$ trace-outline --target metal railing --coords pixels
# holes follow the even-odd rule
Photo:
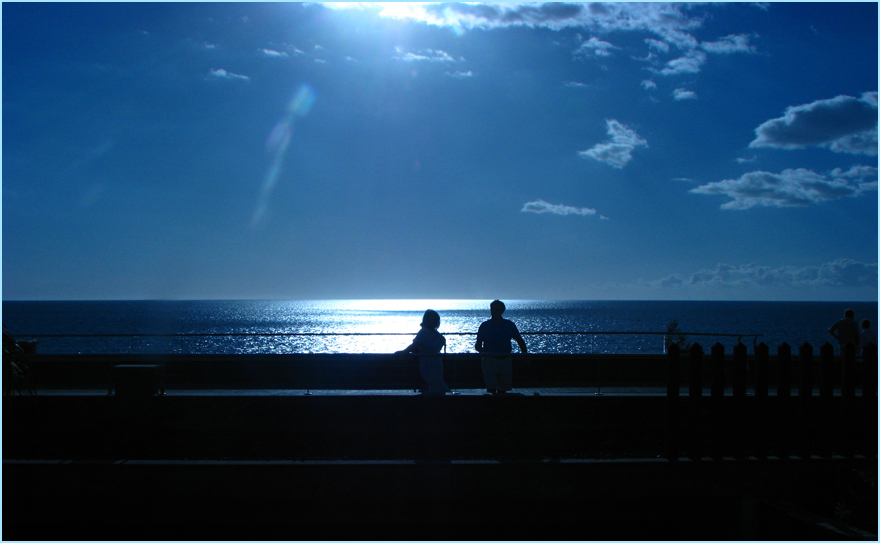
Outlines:
[[[251,338],[274,337],[280,338],[291,337],[346,337],[369,336],[414,336],[413,332],[242,332],[240,333],[193,333],[159,334],[154,333],[130,334],[16,334],[17,339],[77,339],[92,338],[105,340],[105,352],[110,354],[110,340],[116,338],[138,339],[147,338],[171,338],[182,340],[200,338],[215,338],[219,337],[230,338],[242,337]],[[672,334],[667,332],[623,331],[583,331],[557,332],[537,331],[535,332],[520,332],[524,336],[590,336],[590,352],[574,354],[594,354],[594,346],[597,336],[663,336],[663,347],[662,354],[666,354],[667,340],[670,336],[681,337],[701,336],[737,338],[737,342],[741,342],[742,338],[752,338],[753,349],[757,347],[757,339],[764,334],[756,334],[693,332],[676,332]],[[443,336],[476,336],[476,332],[444,332]]]

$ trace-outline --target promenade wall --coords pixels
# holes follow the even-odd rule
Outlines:
[[[417,357],[408,355],[372,354],[259,354],[255,355],[94,354],[90,355],[31,355],[37,387],[50,388],[109,388],[112,368],[117,365],[147,364],[162,366],[166,387],[185,389],[222,388],[317,389],[412,389],[421,387],[424,382],[419,374]],[[525,357],[513,355],[514,386],[524,388],[549,387],[573,387],[634,386],[665,387],[668,379],[668,357],[664,355],[591,355],[531,354]],[[453,388],[484,388],[479,355],[474,354],[451,354],[443,356],[446,382]],[[732,382],[735,370],[732,356],[725,356],[724,381]],[[682,355],[680,364],[682,376],[691,376],[689,357]],[[821,362],[818,355],[810,365],[810,374],[821,375]],[[774,375],[778,372],[778,357],[770,356],[768,371]],[[707,355],[703,373],[705,382],[709,383],[710,371]],[[835,384],[842,382],[839,366],[831,378]],[[747,364],[750,370],[755,365],[754,357],[749,357]],[[754,383],[754,372],[749,370],[747,380]],[[861,364],[855,369],[861,374]]]
[[[567,387],[498,397],[472,393],[432,398],[411,393],[421,382],[413,358],[388,355],[35,356],[38,384],[58,391],[7,400],[4,410],[4,539],[819,539],[871,539],[876,530],[876,496],[871,534],[833,522],[845,493],[840,484],[855,473],[877,473],[877,394],[845,396],[817,383],[822,393],[779,396],[594,393],[596,386],[665,386],[670,365],[667,356],[577,357],[535,355],[514,361],[515,387]],[[163,395],[106,394],[103,390],[114,365],[162,366],[170,393]],[[446,357],[447,380],[454,386],[480,388],[479,358],[471,354]],[[835,364],[826,362],[805,373],[830,378]],[[689,357],[677,358],[686,391]]]

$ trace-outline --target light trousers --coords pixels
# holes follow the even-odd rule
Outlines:
[[[420,372],[423,378],[428,385],[427,394],[444,394],[451,391],[444,380],[444,370],[442,360],[440,356],[419,356],[419,366]]]

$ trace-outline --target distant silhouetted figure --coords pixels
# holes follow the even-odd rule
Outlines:
[[[861,324],[862,330],[859,335],[859,346],[864,356],[864,349],[870,344],[877,345],[877,338],[875,333],[870,327],[870,321],[867,319],[862,319]]]
[[[845,310],[845,318],[838,321],[831,326],[828,331],[838,342],[842,353],[846,344],[852,343],[858,353],[859,346],[859,329],[858,325],[854,319],[855,314],[852,309]]]
[[[419,354],[419,367],[421,375],[428,385],[427,394],[441,395],[451,391],[444,381],[444,370],[442,361],[439,355],[440,351],[446,344],[445,337],[436,330],[440,324],[440,316],[435,310],[427,309],[424,314],[420,330],[410,345],[396,354],[410,353]]]
[[[516,341],[522,354],[527,354],[526,344],[513,321],[501,317],[506,308],[502,301],[496,300],[490,304],[491,319],[482,323],[478,329],[475,348],[478,352],[484,355],[482,359],[482,369],[488,393],[503,393],[512,389],[512,361],[510,355],[512,351],[511,339]]]

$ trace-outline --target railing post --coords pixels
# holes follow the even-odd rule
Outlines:
[[[834,382],[835,381],[836,367],[834,355],[834,346],[827,342],[820,347],[821,372],[820,391],[820,398],[826,401],[833,396]]]
[[[669,347],[667,354],[668,367],[667,380],[667,397],[677,399],[680,395],[680,354],[678,345],[674,344]]]
[[[840,427],[842,431],[841,440],[841,452],[849,458],[855,455],[853,434],[859,430],[856,423],[857,413],[853,408],[856,382],[855,367],[856,349],[854,345],[848,343],[844,348],[842,364],[841,404],[840,409],[841,422]]]
[[[777,352],[778,360],[778,371],[777,396],[783,398],[789,398],[791,391],[791,346],[786,343],[782,343],[778,348]]]
[[[725,416],[724,394],[725,352],[724,346],[719,342],[712,346],[710,358],[711,370],[711,413],[712,425],[710,433],[712,440],[711,452],[713,457],[720,458],[723,454],[724,448],[723,444],[728,436],[729,416]]]
[[[813,347],[808,343],[804,343],[799,349],[799,355],[800,377],[798,393],[799,398],[806,399],[811,398],[813,385],[812,381],[813,367]]]
[[[763,342],[755,347],[755,397],[766,399],[768,396],[769,382],[769,347]]]
[[[699,398],[702,394],[703,354],[703,350],[699,343],[694,343],[689,350],[690,372],[689,393],[689,397],[695,397]]]
[[[734,360],[734,376],[733,395],[740,398],[745,397],[747,388],[747,349],[745,345],[740,342],[735,345],[733,350]]]
[[[818,436],[820,440],[819,449],[819,455],[828,459],[832,456],[833,448],[832,444],[836,433],[834,428],[837,417],[834,416],[835,407],[833,395],[836,364],[833,345],[827,342],[820,347],[821,374],[820,391],[820,414],[818,418],[820,426]]]
[[[725,350],[723,345],[718,341],[711,349],[711,365],[712,369],[711,378],[711,394],[712,398],[722,398],[724,394],[724,374]]]
[[[667,354],[668,369],[667,376],[667,430],[668,434],[667,453],[667,458],[671,460],[677,459],[679,455],[680,445],[680,351],[678,345],[673,344],[668,347]]]
[[[732,403],[733,413],[731,420],[733,421],[732,427],[734,438],[735,455],[741,457],[745,455],[746,447],[746,431],[748,418],[745,401],[747,388],[746,375],[747,377],[747,348],[743,343],[739,342],[733,348],[734,368],[733,399]]]
[[[864,347],[862,364],[863,374],[863,397],[868,397],[873,399],[878,394],[878,346],[874,344],[870,344]]]
[[[756,442],[756,455],[760,458],[766,458],[769,447],[769,422],[766,417],[768,402],[768,381],[769,347],[763,342],[755,346],[755,408],[753,412],[753,418],[755,422]]]
[[[809,459],[811,455],[811,434],[809,430],[810,426],[808,422],[811,420],[812,394],[813,348],[809,343],[804,343],[799,349],[799,364],[801,372],[798,392],[798,396],[800,405],[799,416],[797,423],[799,443],[799,455],[805,459]]]
[[[864,422],[861,426],[862,430],[859,434],[863,437],[862,442],[865,455],[877,455],[878,433],[878,423],[877,390],[878,382],[878,345],[870,344],[863,348],[862,369],[863,373],[862,386],[862,414]]]
[[[699,343],[694,343],[689,350],[690,373],[689,394],[688,400],[690,411],[689,422],[689,456],[692,458],[701,458],[703,446],[700,440],[703,432],[702,417],[702,385],[703,363],[703,350]]]
[[[791,378],[791,346],[784,342],[777,349],[778,370],[776,399],[778,406],[779,431],[777,433],[779,440],[777,455],[780,458],[788,458],[791,449],[792,429]]]

